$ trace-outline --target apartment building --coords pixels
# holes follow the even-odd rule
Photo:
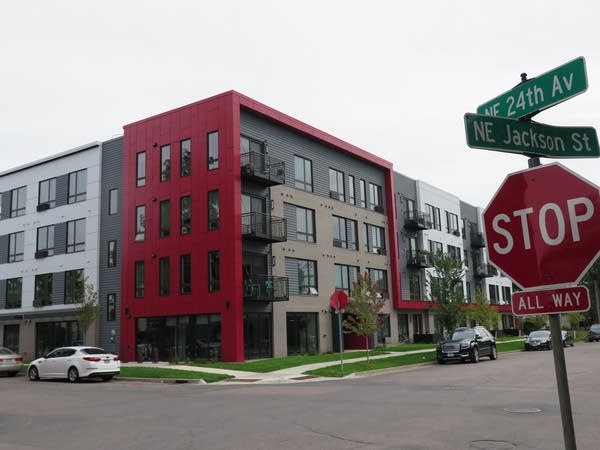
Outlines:
[[[84,337],[76,321],[77,297],[83,283],[98,286],[98,261],[101,160],[102,143],[95,142],[0,173],[0,334],[4,345],[18,351],[27,358],[34,358],[57,346],[81,342],[96,343],[96,326],[92,326]]]

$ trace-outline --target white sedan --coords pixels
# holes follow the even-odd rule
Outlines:
[[[80,378],[99,377],[106,382],[120,373],[120,361],[117,355],[111,354],[100,348],[85,346],[60,347],[44,356],[31,362],[28,369],[28,376],[31,381],[36,381],[42,378],[57,378],[66,379],[71,382],[77,382]]]

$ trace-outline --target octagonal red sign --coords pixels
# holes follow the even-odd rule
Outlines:
[[[490,262],[522,288],[526,289],[543,286],[559,286],[577,283],[600,254],[600,192],[598,187],[558,163],[551,163],[508,175],[483,213],[486,242]]]

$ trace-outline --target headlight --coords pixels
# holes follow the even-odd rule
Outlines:
[[[471,344],[468,342],[461,342],[460,347],[461,349],[465,349],[469,348]]]

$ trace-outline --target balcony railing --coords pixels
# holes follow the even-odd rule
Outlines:
[[[482,248],[486,247],[485,240],[482,233],[478,233],[472,232],[470,233],[471,247],[476,248]]]
[[[497,270],[492,265],[488,264],[477,264],[474,268],[474,276],[478,278],[483,278],[495,276],[497,275]]]
[[[414,211],[406,211],[405,216],[405,220],[404,227],[410,229],[419,230],[432,229],[432,223],[429,214],[412,210]]]
[[[251,151],[240,155],[241,173],[243,178],[259,183],[266,186],[271,186],[285,183],[285,162],[258,152]]]
[[[408,250],[407,253],[407,265],[408,267],[421,269],[422,268],[432,267],[432,265],[429,254],[424,252],[418,251],[412,251]]]
[[[285,242],[287,239],[287,232],[286,219],[268,215],[263,213],[253,212],[242,214],[241,220],[242,228],[242,236],[246,238],[255,239],[270,242]]]
[[[244,280],[244,300],[247,301],[273,302],[289,300],[289,293],[288,278],[284,277],[261,275],[252,275]]]

